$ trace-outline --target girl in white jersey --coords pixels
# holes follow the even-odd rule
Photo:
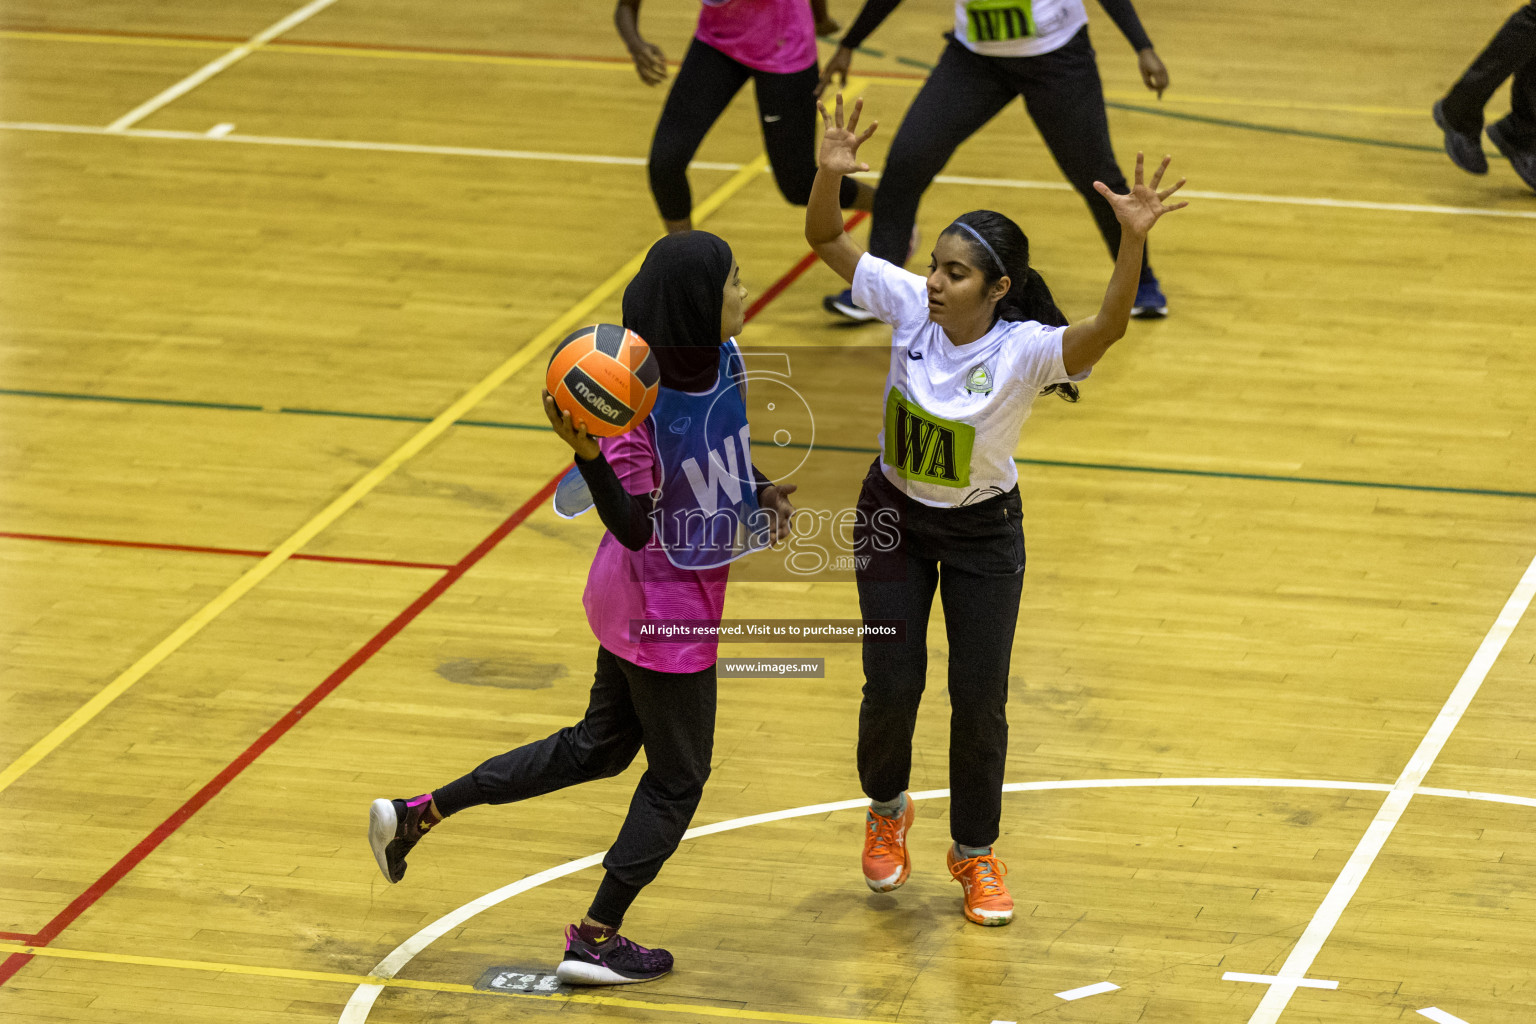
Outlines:
[[[1112,208],[1093,188],[1096,180],[1119,192],[1128,188],[1114,155],[1095,52],[1089,40],[1088,17],[1083,0],[954,0],[954,24],[940,59],[914,99],[893,139],[873,204],[868,251],[881,258],[901,264],[922,195],[959,146],[1021,95],[1027,112],[1065,176],[1085,200],[1112,257],[1120,250],[1120,225]],[[1169,81],[1167,70],[1157,55],[1130,0],[1098,0],[1137,54],[1138,66],[1146,86],[1161,96]],[[846,79],[854,50],[902,0],[867,0],[822,76],[818,93],[834,75]],[[1168,303],[1143,249],[1141,272],[1131,315],[1146,318],[1166,316]],[[829,310],[856,321],[876,318],[845,291],[824,301]]]
[[[1144,185],[1141,154],[1129,195],[1118,195],[1100,181],[1094,187],[1112,205],[1122,229],[1116,265],[1099,312],[1068,326],[1040,275],[1028,265],[1028,240],[1012,220],[987,210],[958,217],[938,238],[926,280],[863,251],[843,229],[836,198],[842,176],[869,168],[857,160],[857,149],[876,129],[856,135],[861,100],[844,128],[841,96],[827,125],[806,218],[806,237],[822,260],[852,285],[853,298],[893,328],[880,451],[860,493],[856,550],[868,557],[857,575],[861,613],[866,620],[903,620],[906,628],[900,642],[866,642],[858,750],[860,781],[872,802],[867,821],[862,870],[870,889],[887,892],[904,883],[910,871],[905,839],[914,811],[907,797],[913,730],[926,675],[926,631],[935,589],[943,601],[949,644],[951,827],[950,873],[964,886],[964,915],[980,925],[1002,925],[1012,919],[1012,902],[991,845],[998,836],[1007,741],[1006,703],[1010,656],[1026,558],[1014,450],[1035,396],[1044,390],[1071,389],[1125,332],[1137,286],[1146,234],[1162,214],[1186,205],[1164,203],[1183,183],[1158,191],[1169,157]],[[870,526],[895,516],[901,541],[893,551]]]

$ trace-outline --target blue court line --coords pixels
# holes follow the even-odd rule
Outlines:
[[[1015,464],[1045,467],[1265,482],[1382,489],[1413,492],[1536,499],[1536,492],[1312,477],[1205,470],[1126,464],[1099,463],[1015,457]],[[291,407],[268,408],[249,404],[205,402],[0,388],[0,395],[160,406],[259,412],[393,422],[428,423],[433,417]],[[545,431],[548,425],[490,420],[459,420],[457,426],[509,430]],[[814,448],[825,451],[870,455],[878,454],[877,448],[818,444]],[[772,441],[754,440],[753,446],[776,449],[789,448],[804,450],[804,445],[779,445]]]

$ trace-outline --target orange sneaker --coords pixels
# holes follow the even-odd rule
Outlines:
[[[863,871],[868,888],[876,892],[886,892],[896,889],[906,881],[910,872],[910,863],[905,841],[907,832],[914,818],[914,803],[908,795],[902,814],[897,817],[886,817],[868,809],[866,819],[866,834],[862,859]]]
[[[1006,865],[990,854],[962,859],[953,843],[947,855],[947,862],[950,873],[962,885],[964,892],[964,914],[972,922],[986,926],[1001,926],[1009,923],[1013,915],[1013,901],[1003,881],[1007,873]]]

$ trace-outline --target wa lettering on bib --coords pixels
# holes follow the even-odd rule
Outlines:
[[[935,416],[907,398],[894,386],[887,393],[885,413],[885,443],[884,462],[895,468],[900,478],[921,481],[937,485],[960,488],[969,486],[970,464],[976,431],[972,425]]]
[[[1031,0],[973,0],[965,5],[967,24],[967,37],[970,42],[1002,42],[1034,37],[1037,33]]]

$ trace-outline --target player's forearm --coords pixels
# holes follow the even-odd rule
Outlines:
[[[816,248],[836,242],[844,232],[840,201],[842,176],[819,167],[814,179],[810,197],[806,206],[805,235],[807,242]]]
[[[1100,309],[1095,317],[1098,338],[1104,349],[1125,335],[1139,282],[1145,238],[1122,229],[1121,240],[1113,272]]]
[[[1063,361],[1068,374],[1075,375],[1094,366],[1114,343],[1125,335],[1139,282],[1145,238],[1123,230],[1114,270],[1099,311],[1093,315],[1068,326],[1063,341]]]
[[[619,0],[615,8],[614,21],[618,32],[627,47],[632,51],[644,42],[639,32],[638,25],[639,0]]]
[[[1101,5],[1136,51],[1152,48],[1152,44],[1144,29],[1131,0],[1100,0]]]
[[[865,40],[899,4],[902,0],[867,0],[840,43],[840,47],[851,50],[857,49]]]
[[[600,518],[606,528],[629,550],[639,550],[647,544],[654,530],[650,515],[654,505],[649,495],[634,495],[625,491],[614,470],[601,453],[595,459],[585,460],[577,455],[575,463],[587,485]]]

